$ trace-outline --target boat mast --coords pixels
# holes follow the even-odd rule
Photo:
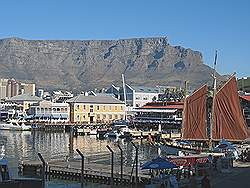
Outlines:
[[[125,81],[124,74],[122,74],[123,90],[124,99],[125,107],[125,120],[127,119],[126,115],[127,117],[126,110],[126,105],[127,107],[126,102],[126,90]]]
[[[215,52],[214,66],[213,69],[213,98],[212,107],[211,114],[210,129],[209,145],[209,148],[211,151],[212,147],[212,141],[213,137],[212,133],[214,124],[215,117],[214,116],[213,110],[214,112],[214,102],[216,91],[216,71],[217,55],[217,49]]]

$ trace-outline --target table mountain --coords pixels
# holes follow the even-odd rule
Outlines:
[[[67,89],[75,91],[106,87],[112,83],[121,84],[121,74],[124,73],[126,78],[126,82],[133,85],[143,85],[147,86],[160,85],[183,86],[185,80],[189,80],[190,86],[194,88],[206,83],[211,83],[211,79],[212,69],[203,63],[202,56],[200,52],[178,46],[171,46],[165,37],[157,38],[142,38],[115,40],[86,40],[82,41],[78,40],[27,40],[16,38],[0,39],[0,78],[15,78],[21,81],[28,81],[35,82],[40,87],[48,89]],[[219,79],[223,79],[219,74]]]

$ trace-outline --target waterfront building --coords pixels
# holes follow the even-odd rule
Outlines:
[[[159,94],[164,94],[166,88],[170,88],[166,86],[149,87],[139,86],[131,86],[127,84],[126,84],[125,88],[126,94],[126,104],[131,107],[134,108],[139,108],[146,104],[146,103],[158,100]],[[112,93],[117,98],[123,101],[124,101],[124,97],[123,88],[112,85],[111,87],[107,89],[106,93]]]
[[[36,96],[29,94],[23,94],[15,96],[14,96],[9,99],[6,100],[14,103],[15,103],[19,105],[21,105],[23,113],[24,112],[25,112],[29,109],[30,105],[38,102],[42,100],[42,99]]]
[[[145,125],[149,126],[150,124],[153,125],[157,125],[161,124],[162,128],[167,129],[171,128],[174,129],[181,129],[182,119],[182,112],[184,107],[184,103],[182,102],[151,102],[139,108],[134,109],[133,112],[135,112],[135,115],[133,119],[133,122],[141,125]]]
[[[0,110],[1,115],[0,115],[2,120],[5,119],[9,119],[21,117],[24,115],[23,110],[23,106],[21,104],[17,104],[17,103],[6,100],[1,100],[0,103]]]
[[[70,121],[73,123],[77,123],[75,122],[82,123],[90,124],[95,123],[106,123],[111,122],[115,120],[120,120],[125,118],[125,106],[123,102],[113,97],[105,95],[98,96],[86,96],[83,94],[81,94],[77,96],[70,99],[66,101],[70,106]]]
[[[21,94],[26,94],[35,95],[35,90],[36,92],[35,85],[34,83],[21,83],[20,88],[21,88],[20,91]]]
[[[15,96],[19,94],[20,84],[19,82],[14,79],[0,79],[0,99],[1,99],[9,98]]]
[[[8,79],[0,79],[0,100],[3,99],[5,99],[7,97],[7,93]]]
[[[13,78],[11,79],[0,79],[0,99],[4,99],[19,95],[20,94],[28,94],[35,95],[35,84],[31,83],[22,83],[18,81]]]
[[[39,102],[31,104],[27,114],[28,114],[28,119],[34,120],[42,122],[68,122],[69,120],[69,104],[67,103],[56,103],[49,101],[44,100]]]

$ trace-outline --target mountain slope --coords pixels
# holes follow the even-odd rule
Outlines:
[[[26,40],[15,38],[4,39],[0,40],[0,77],[8,78],[13,77],[19,80],[26,81],[33,81],[40,87],[51,89],[70,89],[76,91],[106,87],[113,83],[121,82],[121,74],[124,73],[128,83],[136,85],[166,85],[183,86],[184,80],[189,80],[190,86],[193,88],[212,81],[211,76],[213,70],[202,62],[202,53],[178,46],[171,46],[165,37],[159,38],[142,38],[118,40],[99,40],[73,41]],[[218,75],[219,79],[223,78]]]

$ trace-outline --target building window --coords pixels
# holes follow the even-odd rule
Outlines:
[[[45,108],[45,113],[48,113],[48,108]]]
[[[68,108],[65,108],[65,112],[69,111],[68,110]]]
[[[81,105],[77,105],[77,110],[79,110],[80,106]]]
[[[90,108],[93,108],[93,105],[90,105]]]
[[[83,109],[86,110],[86,105],[83,105]]]
[[[93,109],[91,107],[90,112],[93,112]]]
[[[98,104],[97,108],[98,112],[100,110],[100,106]]]
[[[77,121],[79,121],[80,117],[81,116],[77,115]]]
[[[57,112],[60,112],[60,108],[57,108]]]
[[[140,97],[138,96],[136,96],[136,100],[140,100]]]
[[[123,119],[123,115],[120,115],[120,119]]]
[[[136,104],[136,107],[140,107],[140,105],[138,104]]]
[[[112,106],[109,106],[109,110],[111,111],[112,110]]]
[[[116,113],[115,115],[115,119],[118,119],[118,115]]]
[[[123,110],[123,106],[120,106],[120,109]]]
[[[106,119],[106,114],[103,114],[103,119]]]
[[[105,107],[104,105],[103,108],[104,112],[106,108]]]
[[[117,110],[117,106],[115,106],[115,110]]]
[[[97,119],[100,120],[100,114],[97,114]]]
[[[85,119],[85,115],[83,115],[83,119]]]
[[[143,97],[143,100],[148,100],[148,98],[147,97]]]
[[[53,112],[56,112],[56,108],[53,108]]]
[[[109,114],[109,118],[111,121],[112,117],[112,114]]]

